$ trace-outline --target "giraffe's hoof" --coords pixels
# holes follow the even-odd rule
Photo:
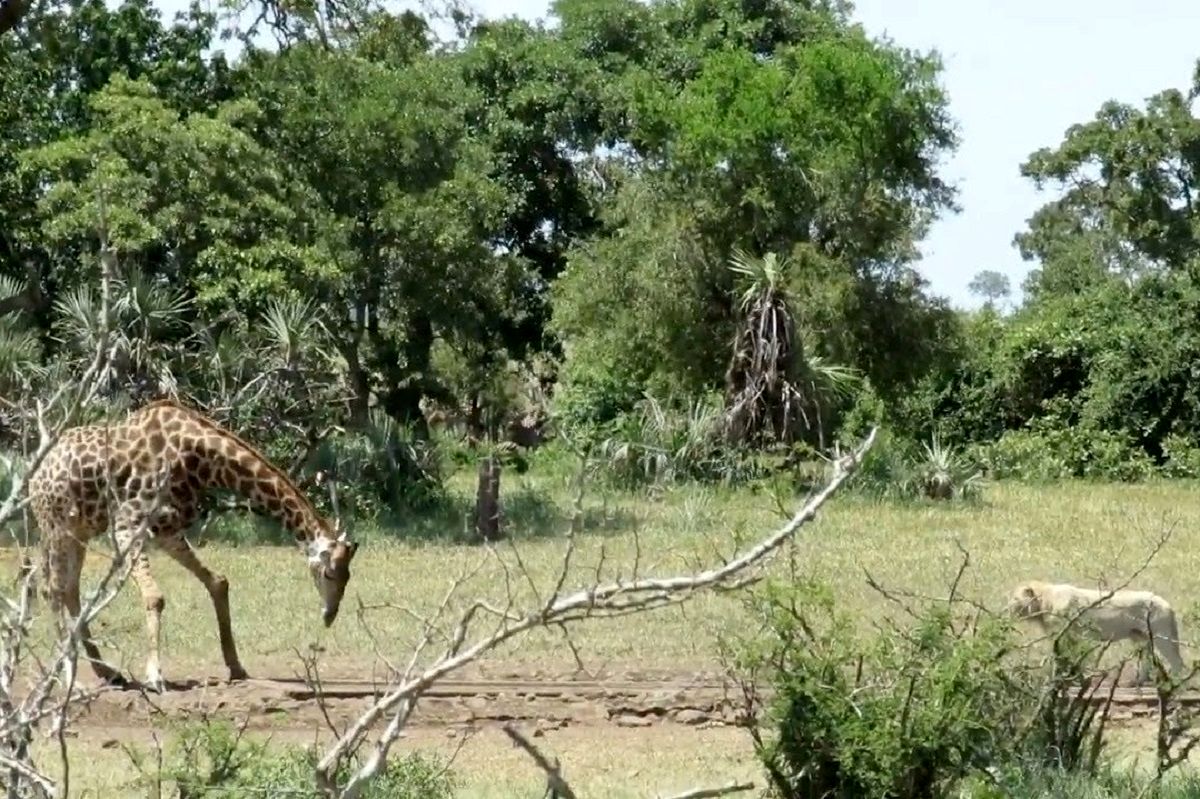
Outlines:
[[[249,676],[245,669],[239,666],[240,667],[232,668],[230,670],[229,682],[235,682],[249,679]]]
[[[156,669],[148,669],[142,684],[145,689],[161,695],[166,692],[166,685],[160,671]]]

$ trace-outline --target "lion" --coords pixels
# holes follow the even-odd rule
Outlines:
[[[1172,674],[1179,674],[1185,668],[1180,652],[1179,626],[1175,612],[1167,600],[1149,591],[1133,590],[1102,591],[1061,583],[1053,583],[1031,580],[1016,586],[1009,595],[1008,611],[1017,619],[1034,623],[1045,633],[1051,632],[1050,617],[1060,618],[1062,624],[1077,617],[1083,628],[1094,637],[1107,642],[1130,640],[1140,643],[1150,640]],[[1143,660],[1139,668],[1137,678],[1139,686],[1149,678],[1149,665]]]

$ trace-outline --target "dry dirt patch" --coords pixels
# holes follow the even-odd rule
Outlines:
[[[477,672],[439,682],[424,695],[412,719],[412,727],[483,727],[515,721],[543,730],[595,725],[641,728],[663,723],[693,726],[720,726],[736,724],[737,690],[713,674],[701,672],[611,672],[599,675],[507,672],[490,674]],[[315,687],[296,677],[258,678],[236,683],[211,680],[174,685],[163,695],[145,694],[135,689],[107,689],[77,720],[74,727],[83,734],[125,728],[141,728],[168,719],[223,717],[238,721],[247,720],[251,728],[309,731],[326,726],[326,715],[338,726],[361,714],[386,686],[372,679],[341,676],[321,679],[319,702]]]

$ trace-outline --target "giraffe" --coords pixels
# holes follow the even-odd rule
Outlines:
[[[297,538],[319,595],[322,620],[327,628],[334,622],[350,575],[349,566],[358,546],[320,514],[286,474],[245,441],[201,413],[169,398],[142,405],[119,424],[78,426],[65,430],[29,481],[30,505],[41,534],[42,564],[48,597],[59,621],[81,614],[80,579],[87,542],[111,528],[123,550],[143,528],[148,539],[204,584],[215,610],[222,654],[231,681],[247,679],[231,632],[228,579],[203,565],[184,534],[199,517],[199,503],[207,489],[224,488],[243,496],[257,513],[276,519]],[[158,692],[165,690],[160,661],[161,622],[166,600],[151,573],[144,547],[132,552],[131,574],[144,603],[149,649],[145,670],[145,684]],[[126,686],[129,682],[112,666],[103,661],[85,623],[80,628],[81,643],[97,677],[109,685]]]

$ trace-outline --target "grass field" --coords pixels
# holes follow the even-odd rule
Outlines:
[[[1011,584],[1026,577],[1115,585],[1140,566],[1166,531],[1171,536],[1135,584],[1162,593],[1183,612],[1183,637],[1190,640],[1200,602],[1200,510],[1194,482],[1164,481],[1133,485],[1073,482],[1051,485],[991,484],[977,502],[882,504],[842,492],[773,564],[772,571],[783,575],[789,555],[800,571],[829,581],[843,604],[868,622],[892,608],[864,582],[865,570],[886,586],[934,596],[944,595],[960,564],[959,543],[971,556],[961,591],[995,607]],[[462,600],[483,596],[502,601],[510,587],[528,603],[534,584],[541,590],[552,586],[561,561],[569,502],[560,480],[528,475],[506,477],[507,496],[527,499],[509,511],[513,545],[500,545],[494,558],[479,547],[428,540],[406,543],[403,530],[359,530],[363,541],[341,616],[331,629],[321,627],[316,593],[308,579],[301,555],[291,547],[207,545],[200,552],[204,561],[230,578],[235,632],[244,662],[253,676],[287,676],[299,669],[295,652],[319,644],[328,671],[369,672],[381,656],[398,661],[408,655],[421,630],[415,616],[435,608],[458,573],[485,561],[463,590]],[[684,487],[655,498],[629,494],[594,495],[585,500],[586,522],[566,586],[583,585],[597,575],[629,574],[636,559],[642,574],[666,574],[717,561],[782,522],[770,497],[749,492]],[[572,639],[588,670],[702,670],[716,668],[717,637],[722,630],[747,628],[748,619],[737,597],[704,595],[682,606],[627,619],[589,622],[575,628]],[[754,771],[742,732],[690,731],[654,744],[654,757],[629,760],[646,735],[635,730],[607,736],[602,750],[564,734],[560,753],[566,759],[572,750],[587,763],[621,762],[621,768],[576,766],[597,796],[623,796],[632,772],[637,786],[678,782],[671,776]],[[164,626],[164,668],[168,679],[224,676],[211,606],[203,588],[168,559],[154,558],[156,574],[167,598]],[[96,627],[112,660],[140,676],[144,651],[144,617],[135,590],[129,585]],[[545,631],[524,638],[492,654],[483,664],[489,672],[575,669],[576,660],[558,632]],[[484,747],[459,762],[467,785],[496,768],[494,750]],[[531,788],[539,781],[517,754],[504,749],[504,758]],[[102,567],[102,552],[88,566],[92,576]],[[357,616],[357,604],[382,607]],[[529,579],[517,573],[518,554]]]
[[[1067,483],[1045,486],[994,483],[978,503],[878,504],[847,492],[837,496],[775,561],[771,570],[782,575],[790,555],[801,572],[829,581],[842,603],[868,621],[890,607],[863,579],[867,571],[884,585],[930,595],[944,595],[961,562],[960,544],[971,556],[961,587],[965,593],[995,607],[1013,582],[1027,577],[1114,585],[1140,566],[1166,531],[1170,538],[1135,583],[1166,595],[1187,617],[1200,602],[1200,512],[1195,483],[1164,482],[1133,485]],[[478,546],[403,541],[404,532],[358,531],[366,542],[355,560],[353,577],[338,621],[328,631],[320,624],[318,599],[299,552],[291,547],[204,545],[200,557],[230,578],[234,628],[247,668],[255,672],[315,643],[324,648],[328,661],[361,669],[375,659],[373,638],[391,658],[409,652],[421,629],[415,616],[435,609],[458,574],[484,564],[462,589],[463,601],[482,595],[500,602],[510,590],[526,601],[554,585],[565,544],[562,532],[524,536],[518,517],[512,521],[513,544],[499,546],[494,557]],[[587,499],[585,532],[579,535],[567,588],[594,580],[598,563],[604,576],[629,575],[638,560],[640,574],[665,574],[714,563],[782,521],[769,497],[742,492],[681,487],[654,501],[628,494]],[[596,667],[619,663],[661,670],[712,666],[717,631],[745,623],[737,597],[704,594],[681,607],[659,610],[637,619],[589,622],[573,631],[578,649]],[[157,557],[153,568],[168,600],[164,618],[165,668],[170,676],[222,672],[211,605],[203,588],[169,559]],[[144,651],[144,618],[135,588],[128,586],[102,617],[100,628],[114,655],[137,666]],[[495,666],[573,667],[574,660],[558,632],[529,636],[490,657]],[[106,555],[96,551],[84,580],[93,579],[104,566]],[[531,492],[538,487],[532,478],[511,488]],[[357,603],[381,607],[356,618]],[[568,512],[568,498],[559,496],[561,514]],[[522,577],[517,557],[531,579]]]

